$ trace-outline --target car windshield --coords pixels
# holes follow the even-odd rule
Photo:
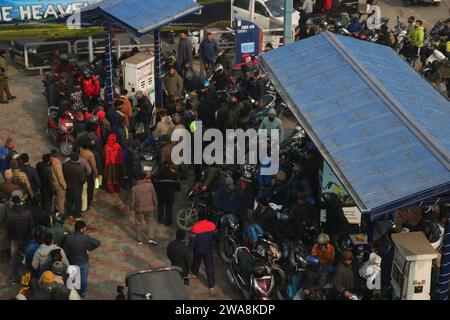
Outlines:
[[[269,10],[274,17],[283,17],[284,15],[284,1],[282,0],[267,0],[269,1],[265,2],[266,5]]]

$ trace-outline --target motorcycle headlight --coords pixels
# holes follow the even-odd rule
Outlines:
[[[27,52],[28,50],[28,53],[34,54],[37,54],[37,48],[28,48]]]
[[[149,154],[145,154],[141,157],[146,161],[151,161],[153,160],[153,156]]]
[[[249,179],[250,177],[251,179],[251,173],[249,172],[245,172],[244,175],[244,177]]]

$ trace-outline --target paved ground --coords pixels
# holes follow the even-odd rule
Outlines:
[[[83,216],[90,228],[89,234],[98,239],[102,242],[102,246],[91,254],[91,267],[87,299],[111,299],[115,297],[116,286],[123,283],[125,275],[131,271],[165,266],[169,265],[165,250],[169,241],[174,235],[176,229],[158,225],[157,238],[160,242],[159,246],[150,248],[146,245],[139,246],[134,243],[133,223],[127,213],[128,203],[128,194],[124,192],[115,197],[101,191],[99,199],[94,205],[94,209]],[[11,89],[18,98],[12,104],[0,106],[0,140],[4,140],[8,136],[12,136],[18,141],[16,149],[20,152],[29,152],[33,164],[40,160],[41,155],[48,152],[53,146],[47,138],[45,131],[46,117],[46,108],[45,99],[41,94],[40,76],[24,76],[24,73],[17,73],[13,71],[13,75],[10,79]],[[240,295],[232,287],[226,277],[224,264],[217,258],[215,262],[217,279],[217,295],[209,295],[204,277],[192,280],[191,285],[188,289],[192,299],[239,299]],[[9,298],[17,293],[17,286],[11,286],[8,282],[8,258],[0,257],[0,300]],[[184,204],[184,196],[187,191],[183,189],[180,193],[175,209]]]

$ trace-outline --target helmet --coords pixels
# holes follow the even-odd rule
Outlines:
[[[286,209],[282,211],[279,216],[280,220],[284,221],[284,222],[288,221],[291,216],[291,213],[289,209]]]
[[[224,68],[222,64],[217,64],[215,70],[216,72],[220,72],[224,70]]]
[[[263,244],[259,244],[257,245],[255,250],[257,254],[261,257],[265,258],[267,255],[267,249],[265,245]]]
[[[74,117],[71,111],[67,110],[66,111],[65,110],[63,114],[64,118],[65,118],[73,120],[74,118]]]
[[[68,60],[68,56],[66,54],[62,54],[61,56],[60,54],[60,62],[67,62]]]
[[[62,214],[58,212],[56,213],[55,214],[54,218],[53,218],[55,222],[59,224],[63,224],[65,219],[63,214]]]
[[[84,117],[82,113],[81,112],[77,112],[75,115],[75,119],[78,121],[84,121]]]
[[[319,235],[317,238],[317,243],[320,245],[327,245],[330,241],[330,239],[328,235],[324,233],[320,234]]]
[[[279,170],[275,176],[275,181],[278,182],[284,182],[286,179],[286,174],[285,172],[280,170],[280,172]]]
[[[318,256],[310,255],[306,258],[307,265],[312,266],[316,266],[320,265],[320,258]]]
[[[91,75],[91,71],[89,69],[85,69],[83,72],[83,74],[86,78],[87,77]]]
[[[97,123],[98,121],[98,116],[94,115],[92,116],[88,118],[87,117],[87,122],[92,123]]]
[[[222,217],[222,225],[226,225],[235,231],[239,228],[239,223],[237,217],[233,214],[227,214]]]
[[[135,95],[136,98],[139,99],[143,97],[144,95],[144,93],[140,90],[138,90]]]

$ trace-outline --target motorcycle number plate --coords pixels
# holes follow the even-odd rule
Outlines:
[[[145,171],[152,171],[152,166],[144,166],[143,169]]]

